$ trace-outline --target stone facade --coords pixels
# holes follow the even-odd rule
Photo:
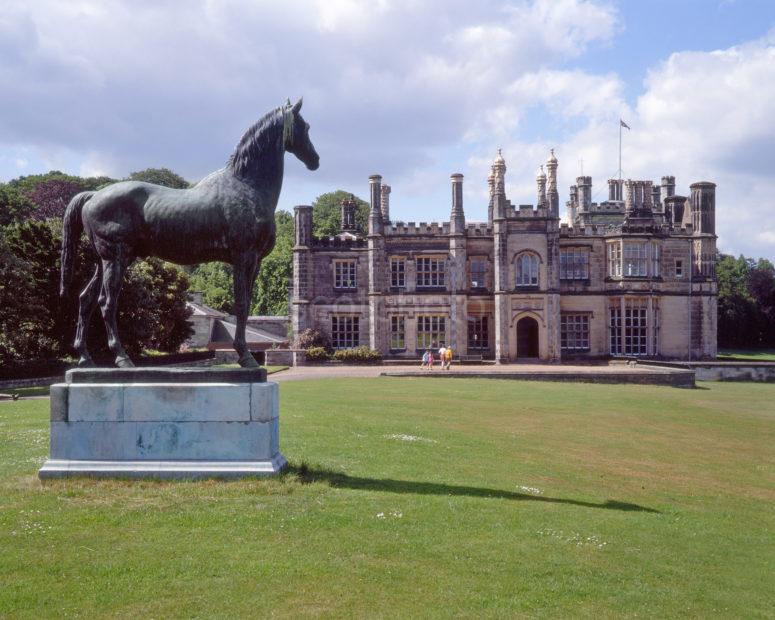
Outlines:
[[[415,358],[427,347],[451,346],[458,357],[478,357],[504,362],[528,359],[549,360],[619,357],[687,359],[711,358],[716,356],[717,285],[715,275],[715,184],[705,182],[691,184],[689,196],[675,196],[675,177],[663,176],[660,186],[648,181],[610,179],[608,201],[592,203],[592,178],[579,176],[566,204],[569,223],[560,223],[556,157],[552,153],[537,177],[537,205],[512,205],[505,195],[506,164],[499,151],[488,180],[490,191],[487,222],[466,222],[463,207],[463,175],[453,174],[450,221],[437,224],[390,221],[389,188],[377,174],[369,178],[371,206],[367,236],[355,232],[350,204],[342,204],[342,233],[323,240],[312,235],[312,207],[296,206],[293,290],[291,304],[293,333],[312,327],[328,333],[336,347],[367,345],[389,357]]]

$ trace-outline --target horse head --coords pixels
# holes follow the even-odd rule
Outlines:
[[[319,156],[309,137],[309,124],[302,118],[300,111],[302,104],[301,97],[296,104],[291,105],[289,100],[284,109],[284,146],[285,150],[295,155],[310,170],[316,170],[319,166]]]

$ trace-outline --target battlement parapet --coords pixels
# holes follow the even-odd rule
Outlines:
[[[448,235],[450,231],[450,222],[433,222],[429,223],[423,222],[418,223],[412,222],[402,223],[404,222],[392,222],[389,226],[385,226],[384,233],[387,236],[416,236],[439,235]]]
[[[468,223],[466,226],[466,234],[469,236],[493,236],[493,230],[492,226],[487,223],[483,222],[475,222],[473,223]]]
[[[330,237],[316,238],[318,237],[312,239],[312,247],[316,249],[351,250],[352,249],[363,248],[367,246],[366,240],[361,238],[353,239],[343,239],[338,237],[328,238]]]

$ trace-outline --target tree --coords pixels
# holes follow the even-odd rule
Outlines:
[[[22,220],[30,216],[34,208],[32,201],[28,198],[16,187],[0,182],[0,227],[5,226],[13,222]]]
[[[40,358],[57,358],[69,353],[75,329],[78,293],[96,269],[96,259],[86,239],[81,237],[71,294],[64,301],[58,296],[61,237],[61,221],[53,219],[46,221],[29,221],[17,223],[4,229],[3,239],[6,254],[13,259],[7,270],[13,282],[23,281],[23,286],[16,284],[16,290],[6,291],[0,311],[0,321],[4,335],[9,330],[24,342],[16,345],[8,356],[18,361]],[[188,286],[187,276],[176,268],[156,259],[137,261],[128,271],[119,302],[119,333],[127,350],[135,355],[148,348],[174,352],[192,332],[185,304]],[[95,353],[106,352],[106,336],[101,316],[98,310],[92,318],[89,346]],[[14,275],[13,269],[18,270],[20,275]]]
[[[737,258],[726,255],[719,255],[716,268],[719,289],[718,306],[718,343],[720,347],[732,348],[755,347],[775,347],[775,269],[769,261],[762,259],[756,262],[741,255]]]
[[[131,173],[127,180],[141,181],[155,184],[177,189],[185,189],[191,186],[189,182],[179,175],[167,168],[148,168],[143,170]]]
[[[313,230],[316,237],[327,237],[341,233],[341,204],[343,200],[353,198],[358,206],[356,213],[356,227],[360,233],[366,234],[368,230],[369,203],[343,190],[338,190],[322,194],[313,203]]]
[[[73,197],[84,190],[83,183],[62,179],[50,179],[37,184],[27,195],[35,207],[32,216],[36,219],[41,220],[53,218],[62,218],[68,204]]]
[[[264,258],[254,289],[253,297],[251,301],[251,314],[260,315],[288,315],[289,286],[292,275],[293,262],[294,226],[293,216],[288,212],[280,210],[275,213],[276,231],[276,240],[274,248],[271,253]]]
[[[205,304],[217,310],[228,314],[232,312],[234,301],[232,283],[232,270],[230,265],[219,262],[210,262],[197,265],[190,274],[189,290],[203,292],[203,300]]]
[[[9,246],[4,231],[0,228],[0,365],[6,366],[17,360],[42,357],[53,345],[39,328],[39,317],[49,318],[45,305],[45,296],[35,287],[29,263],[16,256]]]

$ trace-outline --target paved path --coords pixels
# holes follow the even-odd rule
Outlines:
[[[449,371],[442,370],[438,367],[431,371],[420,369],[418,365],[333,366],[307,366],[293,367],[270,375],[269,380],[280,382],[286,381],[350,377],[377,377],[381,375],[411,377],[435,376],[512,378],[517,380],[521,375],[526,378],[563,380],[594,381],[601,378],[609,377],[615,383],[617,377],[624,382],[628,382],[625,376],[636,378],[658,377],[664,378],[675,373],[684,374],[694,374],[689,371],[663,368],[631,366],[625,364],[603,365],[518,364],[455,366]]]

